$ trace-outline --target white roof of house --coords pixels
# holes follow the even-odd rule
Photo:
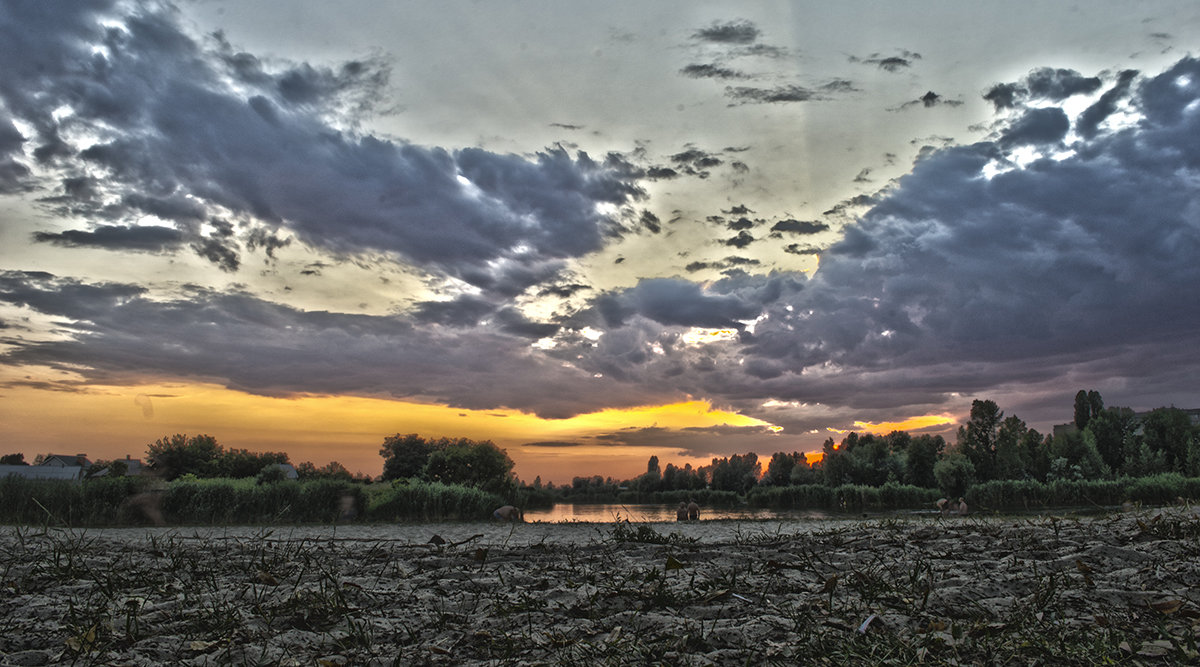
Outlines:
[[[84,471],[83,466],[52,466],[30,465],[25,466],[19,465],[0,465],[0,479],[12,475],[29,479],[56,480],[78,480],[82,478]]]

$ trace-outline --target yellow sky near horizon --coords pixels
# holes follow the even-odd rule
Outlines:
[[[712,408],[706,401],[695,401],[622,410],[612,409],[553,421],[515,410],[468,410],[440,405],[371,398],[339,396],[309,396],[282,398],[253,395],[207,383],[163,383],[132,386],[89,385],[86,389],[69,391],[55,385],[8,385],[0,396],[0,423],[4,423],[3,453],[22,452],[28,461],[43,453],[86,453],[91,459],[141,458],[152,441],[176,433],[213,435],[224,448],[286,452],[294,463],[310,461],[319,466],[336,459],[352,471],[376,475],[383,469],[379,449],[384,437],[396,433],[417,433],[424,437],[462,437],[496,442],[514,459],[518,476],[528,481],[540,476],[544,482],[567,483],[574,476],[602,475],[625,479],[643,472],[649,456],[658,455],[662,463],[704,465],[711,459],[685,455],[680,448],[605,444],[592,437],[628,429],[659,428],[668,430],[718,426],[772,426],[761,420]],[[564,443],[560,446],[531,445],[526,443]]]

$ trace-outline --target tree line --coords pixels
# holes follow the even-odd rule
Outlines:
[[[549,487],[563,499],[597,499],[626,491],[649,493],[705,489],[745,494],[754,488],[809,485],[881,487],[890,484],[943,490],[946,494],[962,495],[970,486],[996,480],[1024,480],[1047,483],[1059,480],[1075,481],[1146,477],[1175,472],[1188,477],[1200,477],[1200,426],[1194,424],[1188,411],[1166,406],[1141,415],[1126,407],[1105,407],[1100,392],[1080,390],[1075,397],[1074,422],[1059,432],[1043,435],[1015,415],[1006,417],[994,400],[974,399],[968,421],[958,429],[953,443],[940,436],[896,431],[884,435],[850,432],[838,442],[831,437],[824,442],[821,459],[810,464],[803,452],[777,452],[764,462],[755,452],[713,459],[708,466],[660,466],[658,456],[650,456],[646,472],[630,480],[597,477],[576,476],[569,486]]]

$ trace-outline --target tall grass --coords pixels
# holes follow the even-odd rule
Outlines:
[[[383,521],[477,520],[490,518],[493,510],[506,503],[501,496],[471,487],[411,480],[398,480],[390,483],[374,484],[366,488],[366,516],[368,520]]]
[[[1180,498],[1191,500],[1200,498],[1200,478],[1189,478],[1177,473],[1164,473],[1155,476],[1112,480],[1060,480],[1044,483],[1028,480],[997,480],[974,485],[968,489],[966,498],[971,505],[982,508],[1007,509],[1035,509],[1070,506],[1116,506],[1128,501],[1149,504],[1169,504]]]
[[[363,513],[365,505],[362,487],[348,482],[331,480],[291,481],[259,485],[252,479],[199,479],[177,480],[164,487],[154,488],[154,480],[137,477],[100,478],[81,482],[36,480],[10,477],[0,480],[0,522],[14,524],[35,524],[89,526],[144,524],[151,521],[151,515],[142,509],[152,505],[168,523],[193,524],[331,522]]]
[[[35,480],[12,476],[0,478],[0,522],[14,524],[74,525],[112,525],[132,522],[135,516],[124,500],[144,490],[146,483],[143,479],[128,477],[95,479],[82,483],[64,480]]]
[[[168,523],[203,524],[269,523],[328,523],[361,515],[365,504],[362,486],[339,480],[284,481],[258,485],[254,479],[218,479],[177,480],[169,484],[162,497],[162,510]]]

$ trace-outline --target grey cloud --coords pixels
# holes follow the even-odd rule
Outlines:
[[[918,99],[905,102],[894,110],[902,110],[917,106],[925,108],[931,108],[941,106],[945,106],[956,107],[964,104],[961,100],[949,99],[932,91],[928,91]]]
[[[635,297],[648,283],[594,301],[591,308],[607,332],[595,349],[579,345],[562,351],[580,367],[635,382],[666,382],[689,395],[705,397],[779,423],[788,419],[760,407],[763,397],[863,411],[901,408],[916,414],[942,410],[982,391],[1012,399],[1014,410],[1029,420],[1063,412],[1044,405],[1071,395],[1077,378],[1090,377],[1121,405],[1156,400],[1192,404],[1200,399],[1194,386],[1196,330],[1200,330],[1200,313],[1184,298],[1200,280],[1200,232],[1194,215],[1200,196],[1191,176],[1200,165],[1200,115],[1184,111],[1200,101],[1200,60],[1186,58],[1164,73],[1130,86],[1128,102],[1146,114],[1141,122],[1075,142],[1075,154],[985,176],[1018,141],[1057,141],[1063,117],[1049,109],[1012,117],[1000,141],[927,150],[892,189],[862,203],[870,208],[827,250],[795,244],[787,252],[821,254],[821,265],[812,277],[751,275],[735,271],[702,292],[673,283],[658,284],[659,303],[708,305],[699,296],[729,298],[739,309],[725,324],[759,318],[732,342],[696,347],[682,345],[671,326],[719,327],[719,317],[669,317]],[[663,354],[643,353],[652,344],[662,347]]]
[[[725,96],[733,100],[732,104],[765,103],[787,103],[829,100],[834,95],[855,92],[859,90],[851,81],[844,79],[834,79],[821,84],[814,88],[791,84],[765,88],[746,86],[730,86],[725,88]]]
[[[652,180],[667,180],[675,178],[681,175],[675,170],[668,167],[653,167],[647,170],[647,176]]]
[[[725,240],[723,243],[728,246],[735,247],[740,249],[748,246],[756,240],[755,237],[746,231],[741,231],[735,236]]]
[[[143,382],[152,378],[221,379],[230,388],[265,395],[287,396],[303,392],[393,397],[440,402],[459,408],[481,409],[510,408],[534,412],[546,418],[566,417],[601,406],[630,406],[682,398],[668,390],[629,386],[530,353],[531,330],[512,336],[502,328],[522,328],[518,317],[493,328],[444,329],[393,316],[370,316],[299,310],[235,292],[222,293],[193,288],[175,298],[146,298],[145,288],[116,284],[89,285],[43,273],[0,272],[0,302],[22,305],[51,316],[71,319],[78,335],[53,341],[15,341],[0,358],[4,364],[35,364],[72,370],[93,382],[119,384]]]
[[[99,227],[91,231],[71,230],[58,233],[36,232],[34,236],[35,241],[66,247],[85,247],[146,252],[162,252],[179,248],[185,241],[182,234],[176,229],[158,226],[138,226],[130,227],[116,225]]]
[[[1078,133],[1085,138],[1091,138],[1095,136],[1098,126],[1107,118],[1115,112],[1119,101],[1127,97],[1131,87],[1138,74],[1136,70],[1125,70],[1120,73],[1114,86],[1103,94],[1099,99],[1082,113],[1076,125]]]
[[[890,56],[883,56],[880,54],[874,54],[865,58],[861,58],[854,56],[849,56],[849,61],[853,63],[860,63],[877,66],[878,68],[888,72],[893,73],[912,66],[914,60],[920,60],[922,56],[918,52],[902,51],[900,55]]]
[[[1024,83],[1032,97],[1057,102],[1079,94],[1089,94],[1099,89],[1102,84],[1098,77],[1085,77],[1076,71],[1067,69],[1040,68],[1033,71],[1024,79]]]
[[[705,64],[690,64],[681,69],[680,73],[685,76],[692,78],[705,78],[725,80],[732,79],[746,79],[751,77],[746,73],[710,63]]]
[[[639,221],[641,226],[654,234],[661,233],[661,222],[658,216],[647,210],[643,210],[639,219]]]
[[[736,20],[727,22],[715,22],[708,27],[698,30],[693,34],[693,38],[701,41],[724,44],[750,44],[756,41],[761,32],[752,22],[745,20]]]
[[[788,85],[771,88],[741,87],[728,87],[724,90],[726,96],[738,103],[781,103],[802,102],[827,99],[824,95],[811,89],[796,85]]]
[[[1103,84],[1098,77],[1084,77],[1078,71],[1067,69],[1039,68],[1031,71],[1021,82],[996,84],[982,96],[994,105],[997,110],[1011,109],[1029,99],[1039,99],[1054,102],[1060,102],[1076,95],[1093,93]]]
[[[223,271],[231,273],[236,272],[240,266],[240,256],[236,244],[225,242],[218,238],[210,237],[196,240],[192,242],[191,247],[197,255],[215,264]]]
[[[802,221],[791,219],[787,219],[775,223],[771,228],[771,232],[784,232],[796,234],[813,234],[829,230],[830,228],[828,224],[815,221]]]
[[[339,252],[393,252],[430,270],[458,276],[468,267],[511,256],[518,248],[528,248],[548,259],[577,256],[600,248],[614,222],[596,212],[596,203],[622,204],[642,196],[633,176],[610,163],[552,148],[533,156],[500,155],[473,148],[452,152],[337,131],[324,121],[325,113],[361,102],[360,92],[378,86],[387,71],[361,62],[326,70],[300,65],[274,76],[244,54],[232,58],[219,46],[211,52],[181,31],[171,10],[155,5],[70,5],[70,10],[31,3],[7,8],[12,17],[0,25],[6,69],[0,92],[7,111],[38,129],[38,150],[44,161],[102,172],[106,187],[119,194],[145,196],[143,203],[189,200],[211,215],[214,208],[288,230],[307,243]],[[73,109],[68,121],[76,131],[104,127],[105,140],[85,149],[67,144],[53,111],[64,105]],[[197,240],[197,251],[228,268],[234,266],[231,246]],[[230,70],[258,90],[247,99],[224,83]],[[160,209],[174,223],[187,226],[198,211]],[[92,45],[104,45],[104,53],[93,53]]]
[[[1070,128],[1070,121],[1067,115],[1062,109],[1055,107],[1031,109],[1008,127],[998,143],[1005,148],[1026,144],[1039,145],[1055,144],[1062,141]]]
[[[992,103],[997,111],[1013,108],[1025,93],[1025,90],[1016,84],[1010,83],[998,84],[989,89],[983,96],[984,99]]]

